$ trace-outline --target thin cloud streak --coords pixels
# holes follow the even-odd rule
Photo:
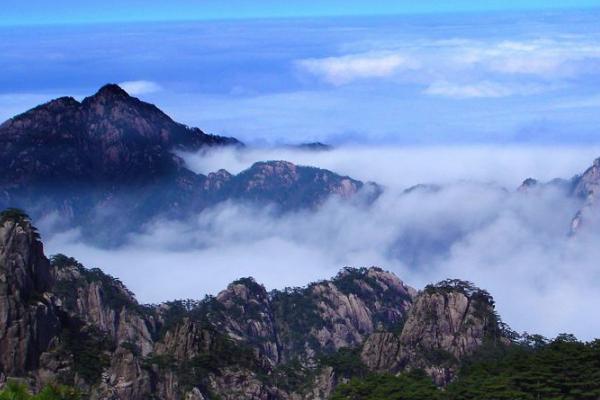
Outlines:
[[[397,54],[366,54],[362,55],[350,55],[339,57],[330,57],[322,59],[308,59],[297,61],[298,66],[312,74],[320,76],[325,81],[334,85],[341,85],[349,83],[356,80],[375,78],[384,78],[390,76],[400,69],[407,70],[416,69],[416,65],[412,63],[409,59]]]
[[[493,98],[508,97],[516,95],[525,96],[545,91],[544,87],[528,85],[509,85],[497,82],[487,81],[477,82],[469,84],[455,84],[444,81],[439,81],[433,83],[423,91],[425,94],[458,99],[481,98]]]
[[[370,44],[376,49],[362,53],[356,53],[317,59],[300,60],[296,63],[308,73],[318,76],[335,85],[343,85],[362,79],[375,77],[388,80],[392,83],[426,85],[425,94],[457,98],[473,97],[490,98],[536,94],[565,84],[565,80],[592,73],[591,66],[600,64],[600,47],[595,40],[585,37],[563,37],[558,36],[540,39],[504,40],[493,39],[481,40],[456,38],[451,40],[422,40],[411,43],[397,43],[386,41]]]

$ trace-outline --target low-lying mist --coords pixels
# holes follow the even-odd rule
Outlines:
[[[179,298],[200,298],[207,294],[215,294],[233,280],[250,275],[270,289],[302,285],[332,276],[343,266],[378,266],[394,272],[408,284],[417,288],[445,278],[464,278],[490,291],[504,320],[516,330],[534,332],[550,336],[567,331],[585,339],[600,336],[600,321],[591,317],[600,301],[599,228],[591,229],[585,234],[569,238],[569,224],[581,203],[557,187],[536,188],[526,193],[515,191],[522,180],[531,176],[544,181],[557,177],[568,178],[585,170],[600,153],[600,149],[590,148],[474,146],[439,148],[383,148],[351,147],[319,152],[288,149],[247,149],[183,155],[189,167],[197,172],[206,173],[224,168],[235,174],[259,160],[278,159],[325,168],[360,179],[378,182],[385,187],[384,194],[370,206],[332,199],[317,210],[281,215],[268,208],[258,209],[247,204],[223,203],[186,221],[159,220],[148,224],[142,234],[123,238],[123,247],[107,250],[84,244],[76,231],[52,233],[43,221],[39,222],[48,254],[60,252],[77,258],[88,267],[99,267],[122,280],[142,302],[157,302]],[[436,184],[441,186],[424,186],[405,192],[415,184]]]

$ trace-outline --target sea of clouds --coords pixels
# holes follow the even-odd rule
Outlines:
[[[532,177],[547,181],[556,177],[569,178],[584,171],[600,153],[600,148],[586,147],[463,146],[459,147],[345,147],[323,152],[301,151],[289,148],[260,148],[219,150],[207,153],[182,155],[189,167],[200,174],[224,168],[235,174],[259,160],[284,159],[303,165],[319,166],[366,181],[374,181],[386,188],[379,199],[369,207],[359,202],[342,202],[333,198],[317,210],[296,212],[281,216],[268,207],[259,209],[242,204],[223,203],[186,221],[158,220],[146,226],[144,233],[126,238],[121,248],[104,249],[84,244],[76,231],[53,234],[40,223],[48,254],[61,252],[77,258],[89,267],[97,266],[121,279],[144,302],[157,302],[178,298],[201,298],[207,294],[215,294],[233,280],[245,276],[253,276],[269,289],[299,286],[335,275],[344,266],[378,266],[394,272],[415,289],[445,278],[467,279],[491,292],[505,321],[518,331],[538,332],[551,337],[566,330],[586,339],[598,336],[600,321],[590,318],[600,300],[600,272],[598,268],[600,229],[593,227],[577,237],[569,237],[569,223],[582,203],[555,187],[522,192],[515,190],[525,178]],[[432,185],[420,187],[407,193],[406,189],[418,184]]]

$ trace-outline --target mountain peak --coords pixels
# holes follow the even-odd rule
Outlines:
[[[129,94],[123,89],[119,85],[110,83],[105,85],[101,87],[98,91],[93,97],[98,98],[98,97],[105,98],[130,98]]]
[[[522,182],[522,183],[517,189],[518,192],[526,192],[531,189],[537,186],[540,183],[535,179],[530,177],[526,179]]]

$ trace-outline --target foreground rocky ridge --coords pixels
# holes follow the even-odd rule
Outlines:
[[[347,199],[353,196],[365,185],[359,181],[325,170],[294,165],[284,161],[258,162],[236,176],[222,170],[206,175],[193,173],[175,153],[179,151],[192,152],[226,146],[244,146],[238,139],[207,134],[197,128],[191,128],[174,121],[155,106],[130,96],[117,85],[109,84],[80,102],[70,97],[56,99],[12,118],[0,125],[0,167],[4,173],[0,177],[0,208],[15,207],[29,210],[36,219],[55,213],[64,228],[80,227],[84,235],[100,243],[110,242],[111,237],[124,235],[157,217],[182,218],[229,199],[263,206],[272,205],[283,211],[317,207],[332,196]],[[377,195],[379,188],[369,183],[371,195]],[[112,218],[111,225],[103,222]],[[128,210],[125,216],[120,210]]]
[[[23,378],[35,389],[49,382],[61,382],[76,386],[94,399],[325,399],[338,384],[345,381],[359,370],[384,371],[393,373],[422,368],[441,386],[454,377],[460,359],[473,353],[485,340],[502,338],[502,331],[494,311],[493,301],[487,293],[460,281],[447,281],[418,292],[406,285],[394,275],[378,268],[344,269],[332,280],[313,283],[306,287],[267,292],[263,286],[248,277],[234,282],[216,296],[199,301],[177,301],[149,306],[138,304],[133,295],[117,280],[96,269],[86,269],[75,260],[62,255],[47,259],[34,229],[26,216],[15,210],[8,210],[0,218],[0,339],[2,380],[11,377]]]

